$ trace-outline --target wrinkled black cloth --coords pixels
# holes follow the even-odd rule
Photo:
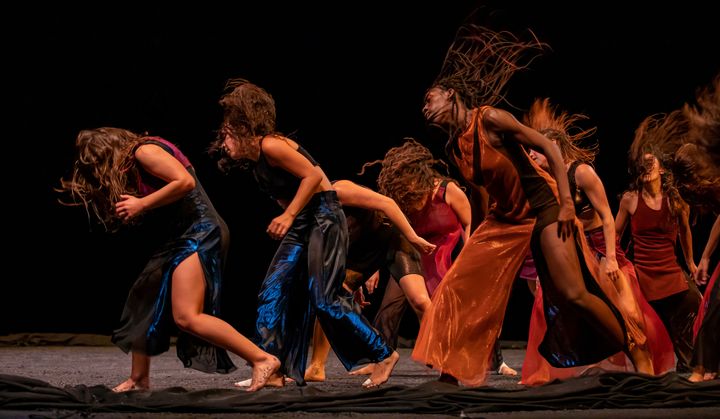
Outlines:
[[[301,411],[308,412],[350,412],[369,413],[386,412],[409,413],[457,413],[555,410],[570,409],[677,408],[720,407],[720,380],[692,383],[674,373],[653,377],[628,373],[614,372],[595,375],[588,375],[564,381],[557,381],[543,386],[517,390],[505,390],[488,387],[472,388],[460,388],[434,381],[416,387],[386,386],[370,391],[331,393],[308,387],[291,386],[282,390],[249,393],[231,389],[217,389],[190,391],[177,387],[149,392],[114,393],[105,386],[69,386],[58,388],[41,381],[20,376],[0,375],[0,410],[24,411],[58,409],[88,412],[181,412],[207,413],[236,412],[240,413]]]

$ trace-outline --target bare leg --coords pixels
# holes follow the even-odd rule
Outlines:
[[[578,255],[576,251],[574,238],[570,237],[563,241],[557,235],[557,223],[551,223],[541,232],[540,243],[551,278],[552,284],[555,289],[566,301],[574,306],[584,316],[593,320],[602,334],[617,343],[619,347],[624,347],[625,339],[621,325],[611,309],[604,301],[587,291],[582,276]]]
[[[417,315],[420,322],[425,312],[430,307],[431,301],[425,283],[423,276],[416,274],[409,274],[399,279],[399,285],[405,297]],[[376,368],[376,364],[369,364],[365,366],[350,372],[350,375],[370,375],[374,373]],[[392,292],[392,287],[397,287],[392,278],[387,286]],[[396,313],[401,315],[402,311]]]
[[[309,382],[322,382],[326,380],[325,366],[329,353],[331,347],[327,338],[318,320],[315,321],[313,340],[313,349],[311,361],[305,372],[304,379]]]
[[[422,321],[422,318],[426,310],[430,307],[431,301],[425,283],[423,276],[415,274],[411,274],[402,277],[399,281],[399,285],[417,316],[419,321]]]
[[[620,303],[624,315],[628,316],[626,323],[628,329],[635,328],[639,329],[639,333],[644,334],[645,328],[643,316],[626,275],[620,271],[617,279],[613,283],[617,291],[620,298],[619,305]],[[637,372],[653,375],[654,371],[651,355],[645,341],[641,342],[631,342],[630,343],[629,353]],[[600,264],[600,272],[605,272],[606,259],[602,258]],[[633,332],[629,334],[633,337]]]
[[[252,367],[252,384],[246,391],[256,391],[266,385],[277,386],[283,386],[283,377],[277,372],[280,366],[280,361],[275,357],[267,353],[258,347],[222,319],[203,313],[203,303],[205,291],[205,283],[204,274],[197,254],[193,254],[180,263],[173,273],[172,284],[172,308],[174,320],[180,329],[199,337],[215,345],[230,351],[245,359]]]
[[[149,390],[150,357],[146,355],[134,352],[132,352],[132,365],[130,378],[112,389],[115,392],[123,392],[135,390]]]

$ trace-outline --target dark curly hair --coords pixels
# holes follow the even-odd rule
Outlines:
[[[226,135],[231,135],[242,147],[255,137],[276,134],[276,111],[274,99],[266,90],[242,78],[228,80],[225,88],[225,92],[219,101],[224,111],[224,115],[222,127],[218,132],[218,137],[211,146],[209,152],[214,153],[221,152],[225,149],[223,145]],[[224,155],[218,162],[218,166],[223,170],[240,165],[247,167],[247,161],[236,162]]]
[[[381,168],[377,181],[378,188],[381,193],[395,200],[405,214],[409,214],[419,209],[434,190],[438,179],[454,181],[453,179],[441,173],[434,167],[438,166],[447,172],[447,164],[441,160],[435,159],[430,150],[412,138],[405,138],[405,143],[399,147],[394,147],[387,151],[383,159],[365,163],[360,174],[363,174],[366,168],[379,164]]]
[[[509,31],[497,32],[486,27],[470,24],[465,24],[459,28],[446,54],[440,71],[430,88],[453,89],[464,104],[470,109],[485,105],[493,106],[502,101],[506,102],[503,92],[505,86],[513,74],[520,70],[526,69],[529,65],[548,45],[539,41],[533,32],[529,31],[529,40],[523,40]]]

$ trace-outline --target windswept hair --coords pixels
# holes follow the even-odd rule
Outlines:
[[[242,78],[236,78],[228,81],[225,87],[224,93],[219,101],[224,113],[223,123],[217,138],[210,147],[210,153],[221,152],[223,148],[224,136],[228,133],[240,143],[241,147],[254,137],[276,134],[276,110],[274,98],[264,89]],[[225,155],[218,161],[218,166],[223,170],[239,164]]]
[[[675,153],[682,144],[686,143],[689,125],[689,121],[679,109],[667,114],[661,113],[648,116],[641,123],[635,131],[635,136],[630,148],[628,169],[631,176],[631,190],[642,191],[642,177],[648,168],[644,156],[650,154],[657,158],[664,172],[661,176],[662,188],[663,193],[667,196],[670,202],[670,209],[673,216],[678,215],[683,202],[678,191],[673,173]]]
[[[505,85],[514,73],[527,67],[540,53],[548,45],[539,41],[533,32],[529,31],[530,39],[525,41],[508,31],[494,31],[486,27],[466,23],[458,29],[453,42],[448,50],[439,73],[431,86],[446,89],[453,88],[467,107],[474,108],[483,105],[494,105],[505,100],[503,92]]]
[[[447,172],[447,164],[441,160],[435,159],[430,150],[412,138],[406,137],[403,145],[394,147],[387,151],[383,159],[370,162],[364,164],[360,173],[362,175],[368,167],[380,164],[381,168],[377,181],[379,192],[395,200],[405,214],[413,212],[431,195],[435,188],[437,180],[454,180],[449,177],[438,172],[434,166],[439,166]]]
[[[577,126],[577,122],[589,119],[585,114],[570,114],[564,111],[558,111],[557,107],[550,104],[548,97],[544,99],[536,99],[532,105],[529,112],[524,116],[524,123],[530,127],[538,131],[557,144],[560,150],[565,163],[580,161],[589,164],[593,162],[598,150],[597,144],[590,146],[583,147],[579,145],[580,141],[593,135],[596,131],[596,126],[585,130]]]
[[[720,74],[718,74],[709,86],[699,90],[696,95],[696,105],[687,104],[682,108],[683,115],[689,120],[689,130],[686,143],[679,146],[674,156],[674,171],[680,192],[691,205],[704,211],[711,211],[715,213],[720,213]]]
[[[694,106],[687,104],[683,109],[683,111],[690,121],[690,125],[689,142],[696,144],[707,152],[712,159],[713,166],[720,172],[720,74],[718,74],[709,86],[698,91],[696,95],[696,105]]]
[[[95,129],[80,131],[76,139],[77,155],[70,178],[60,179],[60,186],[54,190],[70,196],[58,199],[61,204],[71,206],[84,206],[88,214],[88,218],[96,217],[107,231],[116,231],[123,221],[115,214],[115,205],[120,199],[121,194],[137,194],[137,185],[138,173],[133,154],[135,148],[145,137],[121,128],[103,127]]]

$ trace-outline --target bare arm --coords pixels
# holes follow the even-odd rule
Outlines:
[[[607,264],[607,275],[613,280],[617,280],[619,269],[616,257],[616,231],[615,222],[613,218],[602,182],[592,167],[586,164],[582,164],[577,167],[575,174],[576,184],[584,191],[601,220],[603,228],[603,233],[605,240]]]
[[[575,215],[573,202],[570,193],[565,165],[558,146],[537,131],[522,124],[511,113],[495,108],[486,111],[483,115],[486,130],[491,137],[490,141],[495,144],[499,144],[501,138],[510,139],[539,150],[546,156],[552,173],[557,183],[559,198],[560,209],[558,217],[558,236],[564,240],[572,235],[575,225]]]
[[[465,192],[461,190],[457,184],[453,182],[449,182],[446,188],[445,201],[454,211],[464,230],[463,239],[463,243],[467,243],[471,232],[471,204]]]
[[[697,266],[695,264],[693,256],[692,235],[689,220],[689,207],[686,203],[682,202],[682,207],[679,215],[678,216],[679,227],[680,245],[687,265],[691,275],[694,276],[697,270]]]
[[[334,186],[340,202],[343,206],[348,206],[380,211],[384,213],[390,220],[411,243],[423,253],[430,253],[437,247],[418,236],[410,224],[405,215],[394,200],[386,196],[347,180],[335,181]]]
[[[633,215],[637,204],[637,194],[633,192],[627,192],[623,194],[620,202],[618,212],[615,218],[616,237],[622,238],[623,234],[631,216]]]
[[[295,218],[310,200],[324,178],[324,174],[320,166],[315,166],[304,156],[282,138],[268,135],[262,143],[262,150],[271,165],[279,167],[301,179],[299,187],[294,196],[281,215],[272,220],[267,231],[270,236],[276,239],[280,239],[287,233]]]
[[[136,197],[128,195],[121,195],[122,200],[116,203],[116,212],[122,219],[126,220],[136,216],[148,210],[166,205],[180,199],[195,188],[195,180],[188,170],[176,159],[161,147],[153,144],[146,144],[136,148],[135,157],[139,164],[149,173],[167,182],[163,187],[144,197]]]
[[[694,277],[696,283],[701,285],[706,283],[710,272],[709,267],[710,259],[720,240],[720,216],[719,214],[714,223],[709,236]]]

